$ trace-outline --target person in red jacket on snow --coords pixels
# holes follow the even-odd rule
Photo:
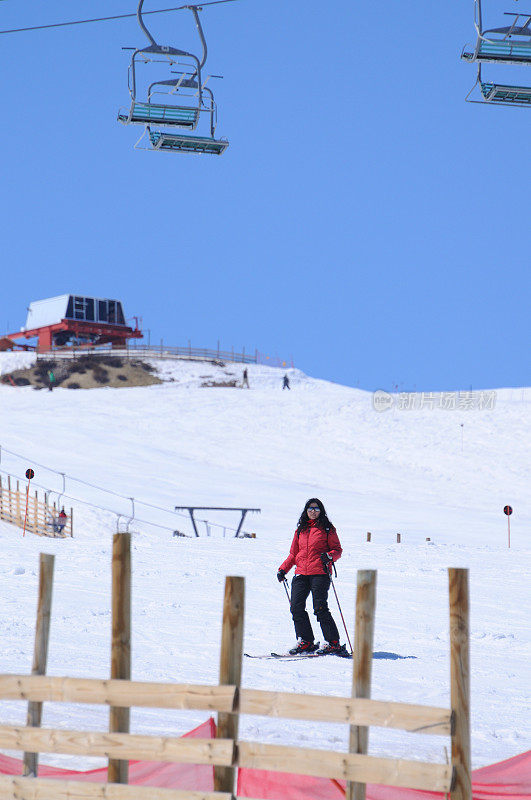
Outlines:
[[[343,552],[335,528],[328,519],[323,503],[318,498],[311,498],[306,503],[299,520],[288,556],[277,571],[277,579],[282,582],[292,566],[296,566],[295,575],[292,581],[291,602],[291,611],[298,641],[296,646],[289,651],[290,655],[316,651],[320,653],[341,653],[345,648],[339,643],[339,633],[328,606],[328,593],[331,581],[330,577],[331,563],[337,561]],[[311,591],[314,613],[321,626],[322,632],[327,644],[318,650],[318,645],[314,643],[314,635],[306,607],[306,601]]]

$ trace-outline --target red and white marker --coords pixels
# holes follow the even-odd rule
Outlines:
[[[24,523],[23,530],[23,538],[25,535],[26,523],[27,519],[28,505],[29,495],[30,483],[35,474],[33,469],[29,468],[26,471],[25,475],[28,480],[28,483],[26,497],[26,503]]]
[[[510,549],[510,516],[513,512],[513,510],[511,506],[510,505],[506,505],[503,510],[506,515],[507,515],[508,529],[508,546]]]

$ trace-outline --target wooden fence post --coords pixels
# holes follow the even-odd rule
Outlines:
[[[359,570],[357,574],[357,585],[355,631],[353,662],[353,674],[352,697],[357,698],[370,698],[371,690],[371,681],[376,595],[376,581],[377,573],[373,570]],[[365,726],[358,726],[350,725],[349,753],[367,754],[368,750],[369,728]],[[347,781],[346,800],[365,800],[366,794],[366,784]]]
[[[220,662],[220,674],[219,681],[220,685],[232,685],[237,687],[234,705],[234,713],[219,712],[218,717],[216,738],[232,739],[236,744],[238,737],[239,718],[238,714],[239,704],[239,690],[241,682],[243,639],[245,581],[243,577],[226,576],[225,587]],[[214,791],[227,792],[234,795],[235,767],[227,767],[215,766],[214,771]]]
[[[52,597],[54,564],[55,555],[40,553],[40,572],[36,627],[32,671],[32,675],[46,675]],[[28,705],[27,718],[27,726],[40,728],[42,716],[42,702],[29,701]],[[37,777],[38,767],[38,753],[25,752],[23,758],[23,776],[32,776]]]
[[[112,632],[111,655],[111,678],[131,680],[131,537],[128,532],[113,535],[112,572]],[[110,706],[109,732],[129,733],[130,708]],[[129,762],[125,760],[108,759],[108,783],[128,784],[128,770]]]
[[[451,695],[451,707],[453,718],[453,731],[451,739],[452,762],[455,772],[455,785],[450,794],[451,800],[472,800],[471,775],[470,707],[469,619],[468,569],[449,568],[450,649]]]

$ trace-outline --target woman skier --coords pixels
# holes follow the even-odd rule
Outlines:
[[[311,498],[306,503],[295,532],[289,554],[278,570],[277,579],[282,582],[292,566],[296,565],[295,575],[292,581],[291,602],[291,611],[298,643],[289,653],[294,655],[316,651],[320,654],[347,654],[345,646],[340,644],[338,630],[328,607],[327,597],[331,581],[330,576],[331,564],[341,558],[342,550],[335,528],[328,519],[323,503],[318,498]],[[322,632],[327,644],[320,649],[314,642],[313,630],[305,607],[310,591],[312,595],[314,613],[321,626]]]

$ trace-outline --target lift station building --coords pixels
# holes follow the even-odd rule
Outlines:
[[[37,351],[46,352],[56,347],[77,346],[95,346],[110,344],[114,348],[126,347],[128,340],[132,338],[142,338],[142,333],[135,318],[135,328],[128,326],[125,319],[122,303],[117,300],[64,294],[56,297],[31,302],[28,308],[28,313],[25,326],[18,331],[7,335],[10,340],[38,338]]]

